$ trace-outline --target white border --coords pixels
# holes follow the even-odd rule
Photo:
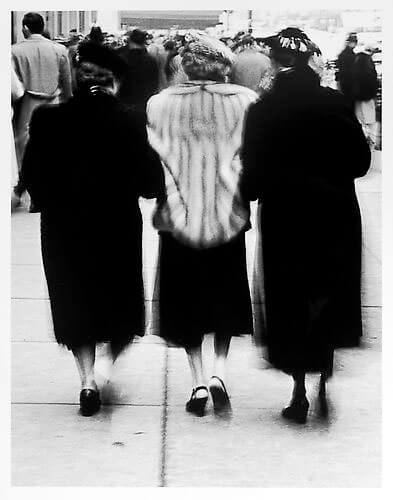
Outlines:
[[[108,489],[100,488],[9,488],[10,465],[9,446],[10,410],[10,345],[9,338],[10,320],[10,260],[9,173],[10,158],[9,137],[9,107],[10,85],[9,79],[10,29],[10,10],[90,10],[105,9],[109,3],[99,0],[78,2],[72,1],[30,2],[2,0],[2,10],[0,36],[2,78],[0,78],[2,163],[0,169],[1,180],[0,185],[1,262],[0,277],[0,330],[1,334],[0,363],[1,376],[0,381],[1,396],[0,445],[0,496],[5,499],[50,499],[89,498],[102,499],[108,495],[127,499],[131,496],[146,499],[157,496],[165,498],[205,498],[211,495],[246,499],[264,496],[271,498],[302,498],[317,497],[321,499],[346,498],[353,495],[357,499],[368,498],[392,498],[393,469],[392,452],[393,441],[392,436],[393,417],[392,412],[392,380],[393,352],[392,347],[393,325],[392,319],[393,301],[393,216],[393,164],[392,98],[393,88],[392,74],[393,66],[392,35],[393,29],[392,2],[388,0],[262,0],[243,3],[231,1],[214,1],[199,0],[197,4],[198,10],[249,8],[269,8],[269,3],[277,9],[326,8],[384,9],[384,32],[383,105],[383,301],[384,417],[384,487],[380,489],[297,489],[239,489],[147,488],[132,489],[124,488]],[[186,2],[169,0],[164,3],[148,0],[144,0],[142,9],[171,10],[191,10]],[[112,0],[111,7],[116,10],[137,9],[136,2]]]

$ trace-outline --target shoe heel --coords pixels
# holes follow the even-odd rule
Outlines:
[[[216,379],[220,382],[220,386],[214,385],[210,385],[209,390],[212,398],[214,410],[218,412],[225,410],[230,409],[231,406],[229,397],[223,381],[218,377],[215,376],[211,379]]]
[[[283,409],[282,414],[283,418],[293,421],[299,424],[306,424],[307,420],[309,408],[309,403],[306,399],[301,401],[293,403],[289,406]]]
[[[98,391],[87,389],[83,389],[80,393],[80,414],[87,417],[93,415],[99,411],[101,406],[101,402]]]
[[[190,401],[186,404],[186,409],[189,413],[193,413],[197,416],[201,417],[205,415],[205,412],[208,398],[204,398],[197,398]]]

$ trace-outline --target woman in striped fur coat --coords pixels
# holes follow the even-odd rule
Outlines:
[[[185,348],[191,369],[193,388],[190,400],[186,404],[186,410],[202,417],[208,400],[208,389],[205,382],[201,347],[204,334],[215,332],[215,362],[209,388],[216,412],[231,408],[224,383],[226,359],[232,335],[252,334],[252,313],[246,266],[245,233],[249,227],[249,206],[243,202],[239,190],[239,180],[242,168],[239,156],[245,113],[251,103],[258,98],[250,89],[225,82],[233,61],[232,53],[223,43],[202,35],[190,34],[181,53],[183,68],[190,81],[169,88],[149,100],[147,108],[149,141],[161,158],[165,174],[166,196],[158,205],[153,219],[154,226],[160,231],[159,312],[160,335],[172,344]]]

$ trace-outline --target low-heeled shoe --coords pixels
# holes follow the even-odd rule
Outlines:
[[[99,411],[101,404],[100,396],[98,391],[91,389],[83,389],[80,393],[80,411],[81,415],[86,416],[91,416]]]
[[[207,391],[207,387],[203,386],[199,386],[192,390],[191,396],[189,400],[186,404],[186,411],[194,414],[201,417],[204,416],[207,402],[208,400],[208,396],[199,398],[196,397],[196,393],[199,389],[203,389]]]
[[[221,412],[226,411],[231,409],[230,399],[224,383],[220,377],[214,376],[211,379],[219,380],[218,381],[220,385],[215,385],[210,384],[209,389],[212,397],[214,410],[216,412]]]
[[[292,401],[290,405],[282,410],[282,416],[286,419],[301,424],[306,424],[309,407],[309,402],[305,397],[304,399]]]

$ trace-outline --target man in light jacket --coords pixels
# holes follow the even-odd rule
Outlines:
[[[21,165],[25,149],[29,136],[29,124],[34,109],[43,104],[57,104],[68,99],[72,94],[71,75],[67,49],[61,45],[48,39],[43,36],[44,26],[44,20],[39,13],[29,12],[22,19],[22,29],[25,39],[21,42],[12,46],[11,52],[12,58],[12,65],[19,79],[25,88],[25,92],[15,117],[14,124],[17,156],[19,165]],[[16,189],[16,194],[20,196],[25,189],[20,182]]]

